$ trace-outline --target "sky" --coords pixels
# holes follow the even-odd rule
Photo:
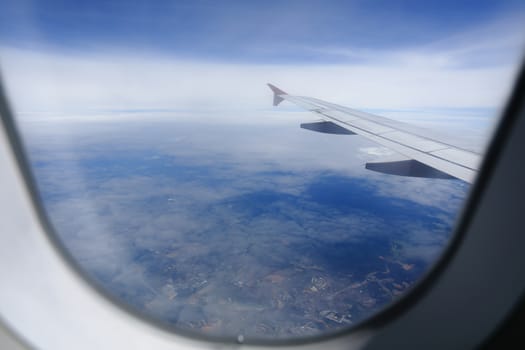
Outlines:
[[[268,110],[271,95],[264,83],[271,82],[291,93],[316,97],[357,108],[386,111],[395,115],[397,109],[410,112],[433,111],[433,117],[446,117],[449,109],[460,109],[467,113],[491,117],[497,114],[508,93],[521,56],[524,41],[525,5],[519,1],[496,2],[492,1],[398,1],[267,1],[263,3],[238,1],[215,2],[79,1],[8,1],[0,15],[0,68],[15,110],[20,116],[38,112],[40,118],[46,113],[61,114],[148,110],[218,111],[194,119],[218,118],[240,120],[247,110],[254,111]]]
[[[0,28],[2,41],[14,46],[39,45],[60,49],[84,51],[104,46],[108,49],[150,49],[193,59],[216,59],[233,62],[284,62],[288,63],[337,61],[343,59],[336,49],[393,49],[427,45],[472,29],[524,10],[525,6],[519,1],[494,2],[490,1],[268,1],[261,3],[238,1],[224,1],[219,4],[210,0],[204,1],[35,1],[9,1],[2,12]],[[334,52],[317,52],[318,48],[331,48]]]

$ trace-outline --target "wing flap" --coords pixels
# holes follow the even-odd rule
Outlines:
[[[472,169],[478,169],[481,161],[481,157],[479,155],[459,149],[453,148],[448,148],[446,149],[438,150],[430,153],[436,156],[446,159],[459,164],[462,164]]]
[[[398,142],[404,144],[409,144],[418,149],[424,152],[430,152],[440,150],[448,147],[441,143],[426,139],[415,135],[400,131],[393,131],[387,134],[382,134],[385,138],[394,142]]]

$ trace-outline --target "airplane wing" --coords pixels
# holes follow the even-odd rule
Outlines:
[[[475,151],[457,146],[446,140],[425,135],[416,128],[408,124],[342,106],[317,99],[308,97],[290,95],[273,85],[268,84],[274,94],[273,101],[275,107],[285,100],[293,103],[315,114],[322,119],[318,122],[301,124],[302,128],[314,131],[333,134],[345,134],[349,135],[358,134],[367,138],[398,153],[402,157],[394,161],[367,163],[366,168],[371,170],[388,174],[417,177],[438,178],[455,178],[472,183],[477,173],[481,159],[481,155]]]

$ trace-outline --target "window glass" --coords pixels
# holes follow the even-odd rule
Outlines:
[[[416,178],[414,170],[394,170],[390,162],[404,162],[413,156],[361,135],[344,135],[306,130],[298,126],[328,117],[286,101],[272,107],[273,92],[265,85],[271,83],[293,95],[308,96],[394,120],[368,125],[371,120],[360,121],[358,134],[369,127],[400,144],[409,139],[426,153],[466,165],[476,174],[470,155],[481,156],[509,92],[521,58],[525,18],[524,2],[491,2],[461,3],[444,1],[354,2],[341,1],[187,2],[135,1],[118,2],[6,1],[0,14],[0,64],[2,76],[37,184],[40,199],[57,238],[88,279],[134,312],[183,334],[249,341],[295,339],[333,333],[358,325],[402,297],[422,279],[446,249],[472,181],[429,176],[426,167]],[[352,119],[349,109],[327,108],[329,117]],[[410,125],[404,135],[395,130],[401,121]],[[429,146],[432,141],[445,148]]]

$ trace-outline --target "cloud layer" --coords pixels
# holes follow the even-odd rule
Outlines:
[[[94,47],[84,51],[67,51],[41,47],[37,49],[19,49],[8,46],[0,47],[1,66],[3,78],[16,111],[20,113],[33,112],[82,112],[98,110],[123,109],[129,110],[146,108],[188,110],[252,110],[268,108],[270,95],[264,83],[271,82],[294,94],[312,96],[359,108],[393,109],[402,108],[500,108],[508,93],[523,50],[524,39],[520,30],[523,16],[515,14],[457,33],[450,33],[424,45],[408,47],[382,47],[378,48],[318,46],[286,46],[281,49],[297,52],[301,55],[319,55],[315,63],[268,63],[220,59],[201,55],[193,59],[149,50]],[[280,48],[266,47],[272,51]]]
[[[368,172],[363,167],[364,158],[375,152],[366,140],[313,133],[296,128],[267,125],[252,134],[250,125],[236,126],[221,123],[207,126],[197,123],[165,121],[130,123],[44,123],[46,127],[27,130],[29,150],[42,196],[52,222],[65,246],[87,274],[109,293],[134,309],[178,330],[234,337],[241,332],[246,338],[302,337],[341,329],[368,317],[409,289],[432,264],[446,245],[458,210],[468,189],[458,181],[401,178]],[[360,149],[362,153],[353,155],[348,149]]]

